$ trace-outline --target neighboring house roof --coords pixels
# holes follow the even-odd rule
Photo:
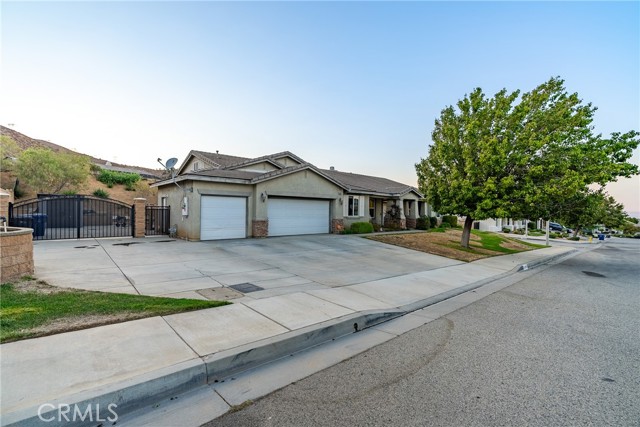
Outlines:
[[[363,193],[375,195],[380,195],[401,196],[413,191],[417,194],[422,197],[421,193],[413,187],[384,178],[338,171],[336,170],[321,170],[326,174],[342,184],[346,188],[348,192],[359,193]]]
[[[212,180],[218,179],[239,181],[250,184],[266,181],[304,170],[310,170],[342,188],[347,192],[392,197],[399,197],[412,192],[421,197],[423,196],[418,190],[413,187],[384,178],[330,170],[320,169],[288,151],[281,152],[250,159],[242,157],[192,150],[180,167],[175,180],[180,181],[195,179]],[[236,170],[262,162],[268,162],[277,168],[276,170],[261,172]],[[196,171],[183,171],[184,167],[188,164],[192,157],[199,159],[210,166],[210,168]],[[290,157],[301,164],[286,167],[277,160],[286,157]],[[173,181],[167,180],[153,186],[161,186]]]

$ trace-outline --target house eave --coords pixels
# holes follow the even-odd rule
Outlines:
[[[223,177],[215,177],[198,175],[188,174],[178,176],[174,179],[170,179],[156,182],[150,185],[150,187],[155,187],[159,188],[164,186],[187,181],[213,182],[220,183],[224,183],[241,184],[248,185],[252,184],[250,179],[246,179]]]

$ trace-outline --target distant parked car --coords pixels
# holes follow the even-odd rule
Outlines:
[[[552,231],[557,231],[562,232],[566,230],[563,226],[557,223],[551,222],[549,224],[549,229]]]

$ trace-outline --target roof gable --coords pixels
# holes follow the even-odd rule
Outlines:
[[[203,167],[199,168],[202,170],[224,168],[228,166],[246,161],[251,159],[242,157],[225,155],[224,154],[205,152],[203,151],[191,150],[179,168],[177,174],[179,175],[186,172],[186,167],[195,159],[203,162]]]

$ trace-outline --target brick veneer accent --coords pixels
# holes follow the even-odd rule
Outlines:
[[[332,219],[331,224],[331,232],[335,234],[340,234],[343,230],[344,232],[344,220],[342,219]]]
[[[32,235],[32,229],[11,227],[7,233],[0,232],[0,283],[2,283],[16,279],[26,275],[30,275],[34,274],[33,250]]]
[[[414,218],[406,218],[406,228],[413,229],[415,229],[417,224],[417,220]]]
[[[135,233],[134,237],[138,238],[141,237],[145,237],[145,220],[146,198],[134,198],[135,214]]]
[[[268,235],[268,220],[253,220],[252,223],[252,235],[254,238],[261,237],[267,237]]]

